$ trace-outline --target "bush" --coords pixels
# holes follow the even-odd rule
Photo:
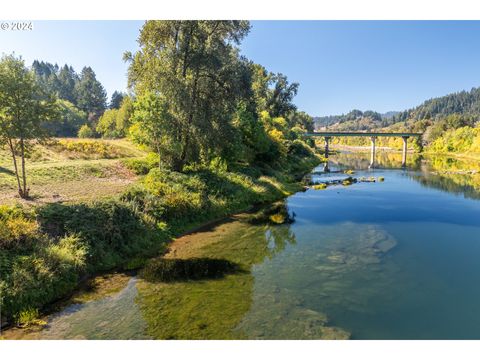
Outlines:
[[[94,133],[92,129],[86,124],[85,124],[81,126],[78,132],[78,137],[81,138],[92,138],[94,137]]]
[[[33,213],[25,211],[20,207],[16,207],[0,206],[0,249],[13,249],[17,250],[31,247],[36,238],[40,236],[38,232],[38,226],[35,220]]]
[[[107,270],[121,265],[133,256],[151,254],[160,249],[165,239],[165,234],[159,232],[157,228],[147,223],[126,203],[114,200],[109,200],[90,204],[77,204],[73,205],[53,204],[47,205],[39,209],[39,220],[43,230],[53,236],[65,236],[77,234],[88,248],[88,261],[89,271]]]
[[[68,294],[77,286],[79,277],[85,268],[87,251],[80,238],[73,236],[68,236],[57,240],[51,239],[38,242],[28,254],[22,254],[10,249],[9,256],[8,273],[1,275],[5,283],[3,294],[4,300],[2,311],[9,318],[14,318],[19,323],[27,323],[38,315],[29,320],[33,310],[40,308],[45,304]]]
[[[53,144],[52,147],[58,152],[67,152],[70,158],[103,158],[101,159],[118,158],[126,155],[122,151],[122,149],[100,140],[74,140],[76,141],[62,139]]]
[[[137,159],[126,159],[122,161],[124,165],[138,175],[144,175],[148,174],[151,169],[158,167],[159,163],[159,156],[154,153],[149,153],[145,158]]]
[[[288,151],[290,154],[298,156],[305,157],[313,156],[313,152],[311,148],[302,141],[298,139],[295,139],[290,145]]]

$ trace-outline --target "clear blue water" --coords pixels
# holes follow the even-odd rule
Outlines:
[[[480,213],[479,174],[451,174],[459,165],[455,160],[440,162],[448,172],[430,169],[429,161],[412,157],[408,169],[400,169],[401,158],[379,156],[379,168],[368,169],[369,154],[340,154],[331,158],[330,173],[321,173],[324,165],[317,167],[313,180],[320,181],[345,178],[344,169],[355,169],[354,177],[384,177],[385,181],[370,183],[362,182],[347,186],[331,186],[324,190],[309,189],[289,197],[286,202],[289,213],[296,218],[293,224],[267,226],[242,224],[244,234],[241,238],[242,246],[248,246],[248,241],[266,242],[269,249],[251,269],[253,288],[245,294],[245,300],[252,305],[232,331],[241,331],[243,337],[258,339],[324,338],[341,337],[347,332],[352,339],[480,339]],[[118,295],[67,309],[51,317],[49,327],[41,333],[40,338],[148,338],[148,330],[140,308],[134,280]],[[204,236],[214,236],[219,243],[233,241],[226,227],[219,226],[206,232]],[[213,294],[205,281],[205,297],[227,296],[223,294]],[[190,316],[195,319],[198,308],[192,307]],[[161,322],[150,322],[149,327],[162,326]],[[229,317],[229,313],[220,313],[218,318]],[[188,292],[175,297],[189,296]],[[197,285],[195,291],[202,291]]]
[[[289,211],[296,214],[296,222],[289,226],[295,237],[295,243],[288,245],[284,251],[254,268],[256,282],[255,291],[260,294],[273,285],[295,294],[306,308],[327,314],[330,324],[349,331],[353,339],[480,339],[480,237],[480,201],[466,198],[459,189],[453,194],[439,187],[437,183],[426,184],[417,180],[425,178],[425,174],[416,169],[402,170],[367,169],[363,166],[356,166],[363,169],[355,172],[355,177],[384,176],[385,182],[359,183],[349,186],[333,186],[323,190],[309,190],[290,197],[287,201]],[[316,180],[330,179],[342,174],[333,173],[314,176]],[[330,165],[332,172],[346,167],[338,163]],[[253,305],[262,307],[266,304]]]

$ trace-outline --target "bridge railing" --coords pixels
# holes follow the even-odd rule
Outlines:
[[[333,132],[323,131],[321,132],[312,132],[304,134],[307,136],[332,137],[345,137],[349,136],[370,137],[421,137],[424,133],[404,132]]]

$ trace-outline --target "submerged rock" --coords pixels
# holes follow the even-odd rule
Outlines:
[[[342,329],[328,325],[327,314],[308,308],[302,306],[302,302],[287,290],[277,288],[275,292],[273,289],[264,289],[261,294],[257,293],[251,309],[247,315],[237,327],[236,331],[248,334],[248,338],[253,339],[257,339],[294,340],[298,339],[315,340],[349,339],[350,333]]]

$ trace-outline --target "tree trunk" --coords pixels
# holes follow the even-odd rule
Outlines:
[[[25,199],[29,197],[29,192],[27,188],[26,172],[25,165],[25,147],[23,138],[20,139],[21,153],[21,160],[22,170],[23,190],[23,197],[21,194],[21,198],[22,197]]]
[[[19,174],[18,171],[17,161],[16,158],[15,151],[12,140],[10,139],[8,139],[8,141],[12,157],[13,160],[15,173],[17,181],[19,195],[22,197],[22,191]]]

